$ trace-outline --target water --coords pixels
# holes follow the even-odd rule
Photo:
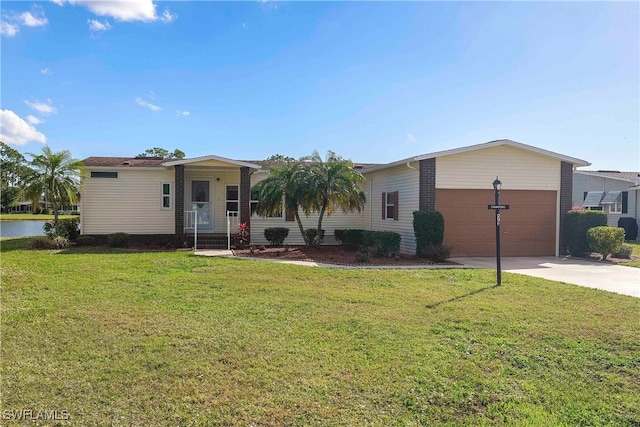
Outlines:
[[[23,221],[0,221],[0,237],[12,237],[35,236],[44,236],[43,224],[48,221],[40,220],[25,220]]]

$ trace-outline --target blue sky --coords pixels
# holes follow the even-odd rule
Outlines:
[[[23,152],[39,152],[44,141],[55,150],[69,149],[75,157],[102,156],[133,156],[153,146],[184,150],[189,157],[211,154],[238,159],[262,159],[277,153],[295,157],[330,150],[359,162],[387,162],[415,155],[507,138],[593,162],[590,169],[640,170],[640,5],[636,2],[232,2],[182,2],[59,0],[49,2],[3,1],[1,5],[1,138]]]

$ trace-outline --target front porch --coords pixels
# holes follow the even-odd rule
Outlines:
[[[173,166],[175,171],[175,233],[191,235],[197,232],[200,247],[201,236],[206,236],[211,242],[218,241],[220,236],[224,236],[226,245],[227,233],[234,234],[240,223],[250,224],[251,215],[250,208],[250,197],[251,193],[250,180],[250,175],[261,167],[258,165],[215,156],[207,156],[186,160],[178,160],[166,163],[165,166]]]

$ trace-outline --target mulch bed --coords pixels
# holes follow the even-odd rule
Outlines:
[[[236,249],[233,250],[234,255],[238,256],[260,258],[299,261],[304,261],[321,263],[342,265],[359,266],[396,266],[419,265],[457,265],[457,263],[448,261],[441,263],[435,263],[431,261],[413,256],[401,254],[398,258],[378,256],[374,257],[368,262],[357,262],[358,251],[352,248],[341,246],[322,246],[318,247],[298,246],[279,247],[263,246],[257,246],[252,254],[250,248]]]

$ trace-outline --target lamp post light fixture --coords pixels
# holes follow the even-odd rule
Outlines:
[[[501,285],[501,262],[500,239],[500,211],[503,210],[509,209],[509,205],[500,205],[500,192],[502,185],[501,181],[497,177],[492,184],[494,189],[495,199],[495,203],[492,205],[488,205],[488,209],[492,209],[495,211],[496,221],[496,261],[497,283],[498,286]]]

